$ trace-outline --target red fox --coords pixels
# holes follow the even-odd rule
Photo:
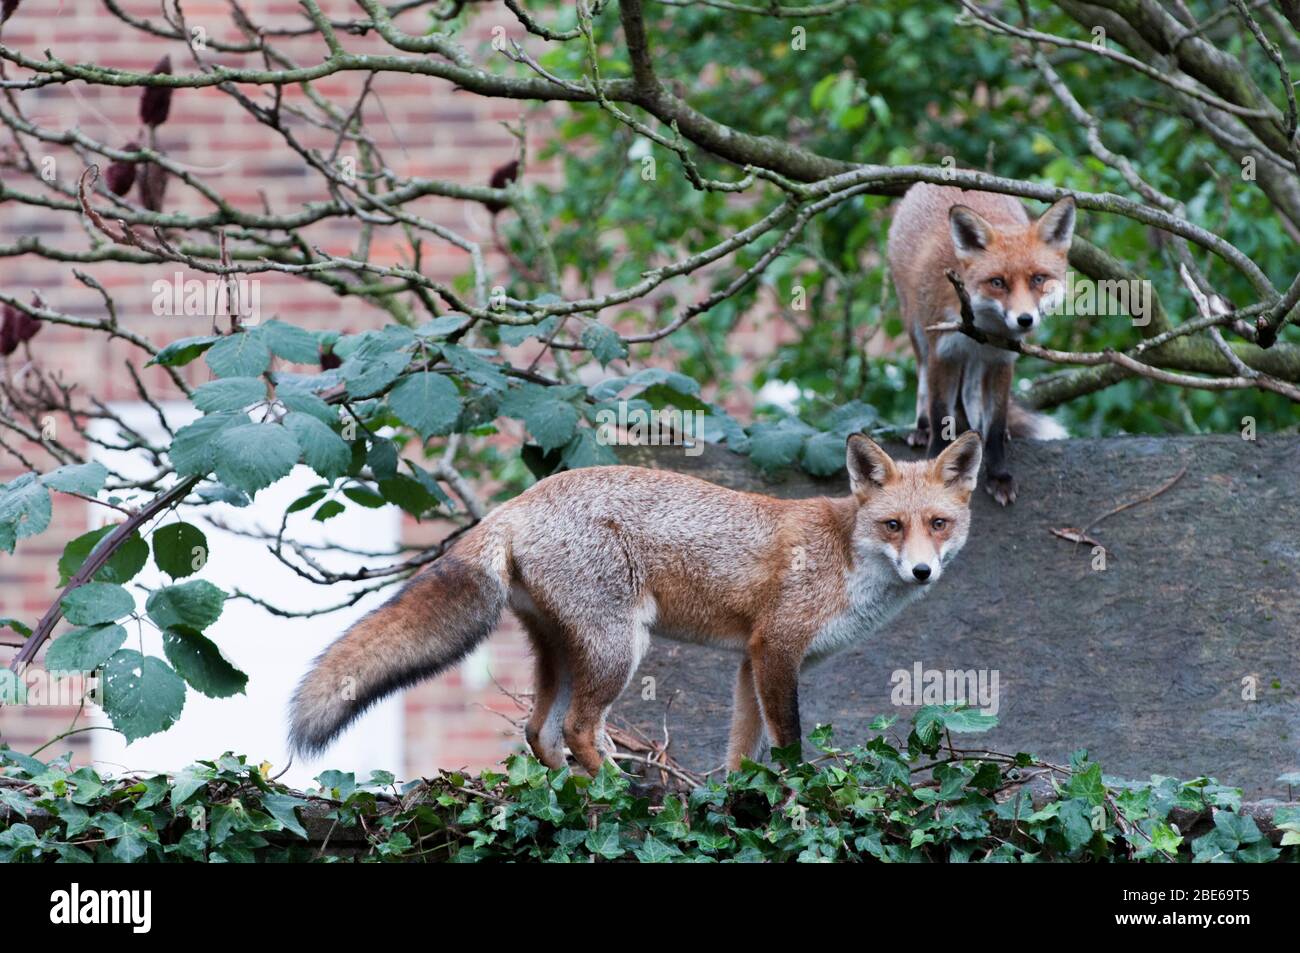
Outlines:
[[[527,742],[540,761],[556,769],[565,763],[564,744],[585,771],[594,774],[614,750],[604,727],[608,710],[629,682],[652,636],[737,649],[741,654],[727,761],[734,770],[744,757],[758,757],[764,722],[770,739],[781,748],[801,742],[797,684],[800,669],[873,632],[940,578],[967,538],[970,502],[983,452],[979,435],[970,431],[932,461],[896,462],[868,437],[855,433],[847,442],[850,497],[786,500],[732,490],[674,472],[619,466],[573,470],[550,476],[494,511],[383,605],[356,623],[321,655],[299,686],[292,703],[290,739],[296,751],[318,752],[377,699],[452,666],[492,632],[506,606],[513,610],[527,631],[536,658],[535,701],[526,729]]]
[[[983,434],[987,461],[986,488],[1002,506],[1014,502],[1017,486],[1007,467],[1007,437],[1062,439],[1066,431],[1051,418],[1030,412],[1010,399],[1014,352],[978,343],[959,331],[932,334],[929,326],[960,319],[959,300],[945,273],[950,268],[960,273],[971,298],[976,327],[1005,337],[1020,338],[1031,333],[1062,292],[1076,209],[1070,196],[1059,200],[1034,222],[1013,196],[919,183],[908,190],[895,211],[888,238],[889,267],[918,365],[916,428],[908,443],[927,447],[932,458],[957,434],[969,427]]]

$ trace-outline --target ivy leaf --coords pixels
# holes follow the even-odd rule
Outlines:
[[[293,435],[283,426],[273,423],[249,423],[230,427],[221,431],[215,441],[215,458],[214,471],[221,482],[251,494],[273,483],[290,472],[299,459],[300,448]]]
[[[186,476],[202,476],[212,472],[216,461],[215,438],[220,432],[241,422],[246,422],[247,418],[242,412],[229,411],[215,413],[201,417],[177,431],[168,452],[172,464],[179,474]]]
[[[281,321],[276,318],[259,325],[264,339],[274,354],[289,362],[300,364],[316,364],[319,359],[319,343],[316,335],[305,329]]]
[[[134,532],[125,540],[119,544],[107,561],[94,575],[93,581],[124,584],[134,577],[144,566],[148,560],[149,548],[138,532]],[[105,539],[119,527],[115,525],[108,525],[75,538],[66,545],[57,565],[60,575],[59,586],[65,586],[88,558],[106,544]]]
[[[48,491],[34,473],[26,473],[0,488],[0,548],[12,554],[16,540],[41,533],[48,527],[51,516],[51,504]]]
[[[153,533],[152,542],[154,559],[159,568],[173,578],[180,578],[192,575],[207,561],[207,543],[205,535],[198,527],[183,521],[159,526]]]
[[[307,832],[296,815],[296,808],[304,806],[308,803],[305,799],[286,794],[264,793],[261,798],[261,806],[285,828],[300,837],[307,838]]]
[[[347,444],[334,430],[317,418],[303,413],[291,412],[284,419],[284,425],[293,436],[302,451],[303,461],[325,479],[332,480],[347,473],[351,460],[351,452]]]
[[[194,688],[208,697],[223,698],[244,693],[247,684],[248,676],[230,663],[211,640],[192,629],[180,626],[174,626],[163,631],[163,645],[166,656],[176,671]]]
[[[672,858],[681,857],[682,851],[674,845],[665,843],[657,839],[652,835],[647,834],[642,844],[635,848],[634,853],[641,863],[662,863],[671,862]]]
[[[185,682],[160,658],[143,656],[138,651],[122,649],[113,654],[105,664],[102,692],[102,704],[114,727],[122,732],[128,742],[160,732],[170,727],[180,715],[185,699]]]
[[[170,343],[161,349],[146,365],[183,366],[193,361],[211,346],[223,338],[219,335],[207,335],[182,338]]]
[[[271,352],[259,330],[255,328],[226,336],[206,350],[205,359],[211,371],[220,378],[256,378],[269,368]]]
[[[108,476],[107,468],[101,463],[95,462],[62,466],[41,476],[41,482],[50,489],[93,497],[101,490]]]
[[[459,393],[454,383],[442,374],[426,371],[410,375],[395,387],[388,396],[388,404],[398,418],[412,427],[424,438],[449,433],[460,416],[461,406]]]
[[[267,399],[266,385],[259,377],[233,376],[210,381],[200,385],[194,390],[192,401],[197,408],[205,413],[242,410]]]
[[[88,582],[76,588],[63,597],[60,603],[65,617],[74,624],[86,626],[113,622],[132,613],[135,608],[134,599],[127,590],[118,585],[108,583]]]
[[[608,860],[616,859],[626,853],[626,849],[620,845],[620,825],[616,822],[607,821],[599,824],[596,829],[587,833],[585,840],[585,845],[589,851],[598,856]]]
[[[66,633],[52,643],[45,656],[44,665],[47,671],[68,672],[89,672],[98,668],[121,647],[127,636],[126,628],[118,624],[102,624],[76,629]]]
[[[221,614],[226,596],[220,588],[205,580],[194,580],[189,582],[165,587],[152,592],[146,603],[146,611],[151,619],[163,630],[179,626],[201,631],[217,620]]]

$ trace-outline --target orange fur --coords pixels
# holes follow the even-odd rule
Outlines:
[[[1006,443],[1013,425],[1018,435],[1049,437],[1061,435],[1060,428],[1048,419],[1012,405],[1010,398],[1014,352],[976,343],[959,332],[933,333],[928,328],[960,319],[959,298],[945,274],[950,269],[959,273],[972,299],[978,328],[1005,337],[1019,338],[1035,330],[1064,283],[1074,222],[1073,199],[1062,199],[1033,221],[1018,200],[1010,196],[919,183],[910,189],[896,209],[889,233],[888,259],[904,322],[918,362],[917,426],[910,443],[927,446],[932,457],[957,433],[969,427],[980,431],[986,442],[989,491],[1004,505],[1015,500],[1015,483],[1007,467]]]
[[[523,622],[537,656],[536,697],[525,735],[537,758],[554,767],[563,764],[565,743],[583,768],[594,773],[612,750],[604,725],[608,710],[630,679],[652,635],[733,648],[742,655],[728,764],[756,752],[760,716],[772,741],[782,747],[799,741],[797,677],[805,661],[820,659],[876,628],[935,580],[965,541],[969,522],[968,503],[980,462],[980,439],[972,432],[934,461],[896,463],[868,438],[855,434],[846,449],[852,495],[835,499],[782,500],[727,489],[677,473],[626,467],[592,468],[556,474],[500,507],[388,603],[355,625],[319,659],[295,695],[292,736],[297,747],[319,749],[381,694],[448,667],[489,632],[507,603]],[[356,690],[345,698],[338,690],[347,683]]]

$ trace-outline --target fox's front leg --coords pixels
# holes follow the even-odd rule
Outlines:
[[[747,656],[740,664],[734,691],[734,703],[727,757],[727,771],[735,771],[740,769],[742,759],[747,758],[758,760],[762,754],[759,747],[763,732],[763,719],[757,696],[751,660]]]
[[[801,730],[798,697],[798,679],[803,653],[802,645],[796,646],[782,640],[774,640],[757,637],[751,646],[749,656],[757,695],[769,738],[773,747],[784,748],[801,745]]]
[[[987,464],[986,489],[1000,505],[1006,506],[1015,501],[1017,491],[1016,482],[1009,470],[1008,457],[1008,415],[1012,377],[1012,364],[1004,363],[990,368],[986,373],[984,384],[984,392],[987,409],[984,453]]]

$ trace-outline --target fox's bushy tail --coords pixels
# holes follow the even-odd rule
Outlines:
[[[1008,412],[1008,430],[1012,439],[1055,440],[1065,439],[1069,436],[1064,426],[1049,416],[1031,410],[1016,401],[1012,400]]]
[[[306,754],[320,752],[357,717],[384,696],[439,673],[461,659],[493,631],[507,602],[507,589],[503,574],[475,554],[458,555],[454,549],[407,582],[390,600],[358,621],[320,655],[300,683],[291,702],[290,744],[294,750]]]

